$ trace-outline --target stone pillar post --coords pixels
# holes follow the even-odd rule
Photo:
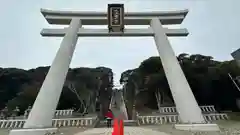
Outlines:
[[[59,49],[55,57],[46,77],[39,92],[32,109],[26,122],[24,125],[24,128],[42,128],[51,127],[52,125],[52,119],[54,116],[55,112],[62,90],[63,86],[65,82],[66,76],[68,72],[70,63],[74,52],[78,37],[77,34],[78,31],[81,26],[81,24],[80,20],[76,18],[77,19],[72,19],[72,20],[64,37],[62,41]]]
[[[160,21],[158,18],[153,18],[150,24],[154,32],[154,38],[157,48],[159,54],[161,59],[162,63],[171,91],[178,112],[182,123],[201,123],[205,122],[205,121],[202,114],[200,109],[196,101],[191,89],[181,68],[176,57],[174,52],[166,35],[164,32],[164,30]]]

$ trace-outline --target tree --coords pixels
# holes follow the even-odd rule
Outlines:
[[[11,68],[7,68],[5,69],[1,69],[0,82],[0,109],[4,108],[4,107],[7,103],[10,100],[16,96],[19,91],[20,93],[22,89],[21,88],[23,84],[28,83],[32,80],[31,79],[29,75],[25,71],[21,69]]]
[[[205,56],[200,54],[196,54],[190,55],[185,53],[181,53],[177,58],[182,68],[191,88],[196,99],[199,105],[214,105],[220,110],[224,110],[228,109],[232,110],[236,110],[236,99],[240,99],[240,92],[236,88],[227,74],[230,73],[234,76],[240,76],[240,71],[235,61],[226,61],[222,62],[214,60],[212,56]],[[137,80],[146,80],[146,75],[149,80],[144,83],[136,83],[138,87],[145,88],[144,94],[146,98],[148,95],[146,107],[151,108],[158,108],[166,103],[171,105],[172,99],[171,94],[165,74],[161,64],[161,61],[159,57],[150,57],[142,62],[138,68],[134,69],[138,74]],[[128,71],[123,72],[120,82],[123,80],[123,77],[128,75],[131,70],[126,70]],[[127,91],[132,91],[134,85],[128,84]],[[151,100],[155,98],[157,100]]]
[[[8,110],[12,110],[16,108],[16,107],[20,107],[19,108],[22,114],[28,107],[28,106],[32,105],[34,102],[36,98],[38,93],[41,86],[41,84],[36,82],[29,84],[24,84],[22,87],[22,91],[17,94],[17,96],[12,99],[8,101],[7,106],[10,109]]]
[[[59,103],[57,109],[62,109],[77,108],[81,112],[85,113],[86,112],[94,112],[96,108],[96,99],[100,93],[100,89],[107,88],[108,92],[101,95],[102,99],[107,96],[111,96],[111,89],[113,85],[113,74],[111,69],[106,67],[99,67],[97,68],[79,68],[69,69],[66,80],[66,84],[63,88]],[[1,75],[0,78],[0,93],[1,91],[0,98],[1,102],[0,103],[2,108],[7,104],[11,108],[15,108],[15,106],[20,106],[21,111],[24,111],[28,105],[32,105],[42,84],[49,69],[49,67],[39,67],[35,69],[26,70],[11,68],[4,69],[0,68]],[[105,99],[101,104],[107,104],[109,100]]]

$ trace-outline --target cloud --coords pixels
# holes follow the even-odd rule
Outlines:
[[[0,66],[5,67],[32,68],[44,65],[50,65],[60,45],[62,38],[44,38],[39,35],[42,28],[56,27],[48,24],[40,12],[40,8],[56,9],[60,10],[87,11],[106,11],[108,3],[116,2],[125,4],[125,8],[127,12],[133,11],[136,12],[170,10],[189,9],[189,13],[181,26],[170,26],[173,27],[181,27],[188,28],[190,35],[186,38],[170,38],[174,50],[177,54],[183,52],[196,53],[200,53],[212,56],[219,60],[225,60],[232,59],[229,53],[239,48],[238,33],[240,20],[239,14],[240,10],[237,6],[240,4],[240,0],[221,1],[211,0],[199,0],[195,1],[185,0],[149,0],[145,1],[141,0],[90,0],[86,1],[74,0],[69,1],[65,0],[47,0],[35,1],[27,0],[14,2],[9,0],[1,3],[0,8],[0,13],[2,21],[0,21],[0,39],[1,43],[0,48]],[[153,55],[158,55],[153,38],[145,38],[141,37],[135,38],[123,38],[119,37],[109,38],[84,38],[80,37],[78,42],[72,62],[70,67],[76,67],[87,66],[91,67],[102,66],[110,66],[116,74],[116,82],[119,80],[121,72],[127,69],[138,67],[141,61]],[[145,26],[126,26],[129,27],[147,27]]]

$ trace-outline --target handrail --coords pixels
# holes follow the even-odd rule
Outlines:
[[[88,118],[69,118],[57,119],[53,119],[52,122],[52,126],[55,127],[69,127],[67,126],[74,127],[92,127],[92,126],[97,119],[97,117],[92,117]],[[27,119],[23,119],[19,120],[0,120],[0,128],[22,128],[26,120]]]
[[[157,124],[174,123],[179,123],[181,122],[179,116],[180,115],[163,115],[159,116],[138,116],[138,120],[140,124],[144,125],[145,124]],[[213,114],[203,114],[204,118],[207,123],[210,123],[214,121],[221,120],[227,120],[229,119],[227,114],[225,113],[215,113]]]

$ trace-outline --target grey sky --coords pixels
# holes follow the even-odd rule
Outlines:
[[[191,35],[185,38],[169,38],[176,54],[186,52],[191,54],[196,53],[213,56],[216,60],[228,60],[233,58],[229,54],[240,47],[239,43],[240,15],[239,0],[37,0],[6,0],[1,2],[0,7],[0,13],[1,17],[0,26],[0,67],[14,67],[27,69],[50,65],[61,42],[61,38],[44,38],[39,35],[42,28],[56,27],[48,24],[40,12],[40,8],[70,10],[106,11],[108,3],[112,3],[116,2],[125,4],[126,11],[157,11],[166,10],[189,9],[189,13],[184,22],[180,27],[187,27]],[[109,37],[103,38],[79,38],[77,47],[70,67],[74,67],[91,66],[89,67],[106,66],[112,68],[116,75],[115,80],[119,80],[120,73],[127,69],[138,67],[141,61],[151,56],[158,55],[156,49],[153,39],[151,37],[143,38],[125,38],[115,37],[110,39]]]

